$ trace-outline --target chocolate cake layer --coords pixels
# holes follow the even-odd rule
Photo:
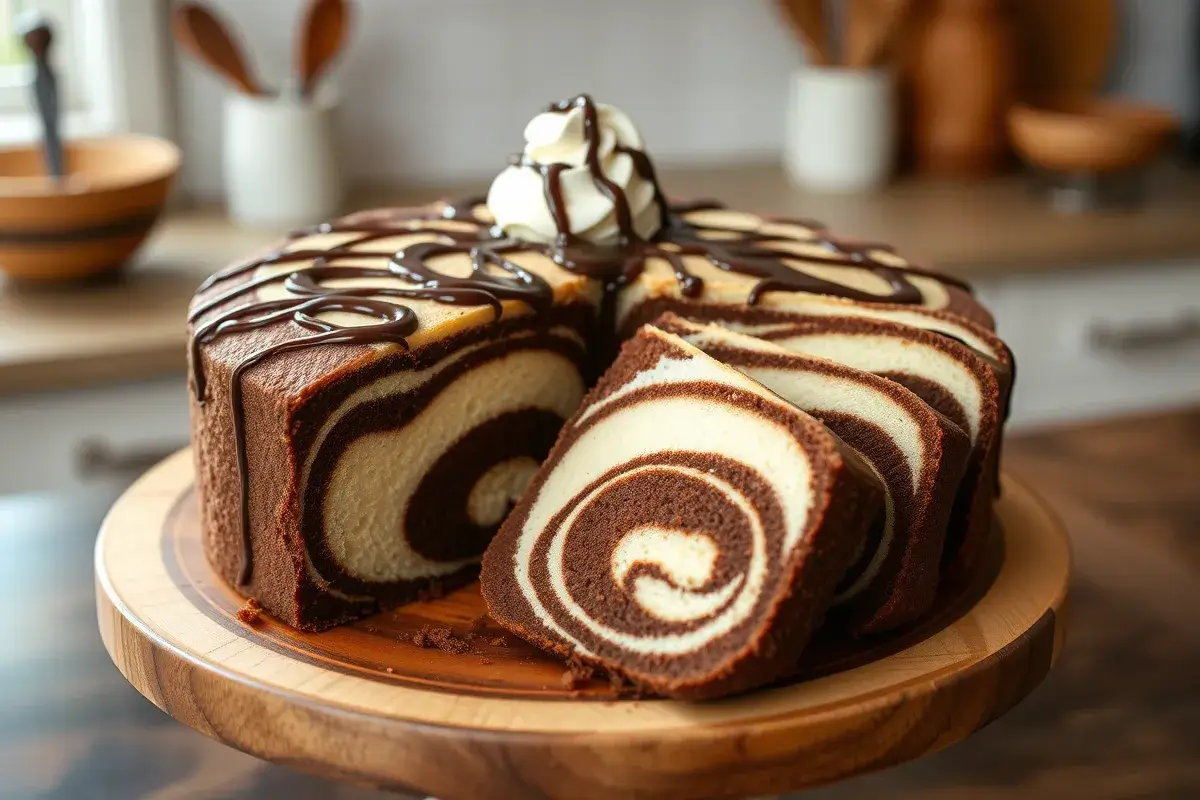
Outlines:
[[[779,678],[791,670],[882,509],[883,487],[874,471],[820,423],[755,382],[668,333],[647,327],[624,346],[619,357],[568,424],[530,487],[485,554],[481,584],[492,618],[542,648],[615,672],[648,691],[684,698],[712,697],[746,690]]]
[[[915,620],[933,604],[938,580],[938,569],[952,504],[971,449],[968,437],[960,428],[898,383],[828,360],[800,355],[770,342],[710,324],[691,322],[669,313],[654,322],[654,327],[673,333],[726,364],[733,366],[821,421],[863,457],[881,477],[886,490],[886,512],[883,524],[843,581],[835,597],[836,623],[854,636],[885,631]]]

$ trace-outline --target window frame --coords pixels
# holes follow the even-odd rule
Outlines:
[[[170,121],[167,63],[165,4],[159,0],[72,0],[70,36],[79,44],[75,73],[59,76],[62,81],[80,81],[83,90],[75,93],[69,89],[65,92],[62,115],[63,135],[69,139],[130,132],[164,136],[169,133]],[[0,146],[31,142],[40,137],[40,125],[31,109],[32,100],[22,109],[0,110]]]

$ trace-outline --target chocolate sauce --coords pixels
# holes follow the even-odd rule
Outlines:
[[[235,448],[241,489],[242,569],[238,583],[245,585],[252,575],[248,467],[245,440],[245,415],[241,378],[248,368],[275,355],[327,344],[366,345],[390,343],[404,347],[419,323],[415,311],[402,303],[377,298],[415,298],[462,306],[490,305],[499,319],[503,300],[520,300],[541,311],[552,305],[553,293],[545,280],[507,259],[504,255],[524,248],[518,241],[486,238],[481,220],[469,236],[431,224],[438,219],[463,219],[466,213],[458,206],[447,206],[439,218],[423,214],[401,216],[388,222],[340,222],[298,232],[291,239],[322,233],[358,234],[332,250],[279,250],[215,274],[202,285],[201,291],[276,263],[311,262],[294,270],[248,280],[195,305],[188,317],[194,328],[190,345],[192,385],[198,404],[204,405],[207,388],[200,347],[222,336],[291,322],[311,334],[264,347],[243,358],[232,370],[228,389],[235,436]],[[352,249],[378,239],[431,232],[450,241],[418,242],[397,252]],[[199,324],[202,316],[270,284],[282,284],[289,296],[273,300],[249,300]],[[458,253],[470,255],[472,267],[470,276],[462,278],[439,272],[430,265],[434,258]],[[350,312],[376,320],[370,324],[347,327],[318,318],[328,312]],[[381,285],[350,288],[329,288],[321,282],[337,278],[380,278]],[[369,258],[388,258],[387,267],[337,266],[338,260]],[[487,271],[489,265],[509,274],[501,278]],[[398,279],[410,284],[412,288],[386,285]]]
[[[606,291],[602,319],[613,314],[615,292],[641,275],[651,257],[669,263],[684,297],[702,296],[704,279],[688,270],[684,257],[702,257],[719,269],[758,278],[747,299],[753,305],[767,292],[786,291],[834,295],[857,300],[914,304],[922,302],[922,293],[905,275],[922,274],[961,288],[968,288],[953,278],[915,268],[889,266],[874,255],[891,249],[879,244],[846,242],[832,237],[820,224],[806,220],[778,220],[810,230],[813,238],[801,240],[829,250],[829,255],[810,262],[866,270],[884,279],[892,291],[886,295],[871,294],[800,271],[788,263],[807,260],[772,247],[793,238],[689,221],[690,213],[724,208],[713,200],[670,206],[660,186],[650,157],[642,150],[618,144],[616,151],[632,159],[637,175],[652,186],[663,224],[652,239],[639,238],[626,192],[604,173],[600,160],[600,123],[596,105],[586,94],[550,106],[550,114],[582,109],[586,148],[585,163],[595,186],[612,204],[619,235],[617,246],[596,246],[573,236],[561,176],[571,165],[517,158],[515,164],[537,170],[542,177],[546,202],[559,233],[553,245],[510,239],[475,212],[483,197],[425,209],[366,212],[292,233],[289,242],[320,234],[348,234],[350,239],[329,249],[280,249],[216,273],[199,286],[198,295],[249,275],[193,306],[188,319],[194,326],[190,346],[192,386],[197,402],[203,406],[208,390],[202,359],[202,346],[224,336],[279,325],[296,325],[308,334],[256,350],[233,367],[228,386],[241,491],[243,562],[240,584],[248,583],[252,574],[249,510],[249,486],[241,379],[247,369],[275,355],[328,344],[363,345],[390,343],[404,348],[420,321],[403,299],[417,299],[459,306],[490,306],[499,319],[503,300],[522,301],[539,313],[553,306],[553,291],[546,281],[508,258],[515,253],[542,253],[569,271],[602,281]],[[439,272],[432,264],[438,257],[465,253],[472,262],[469,276],[458,277]],[[412,244],[400,250],[359,248],[378,240],[407,235],[433,235],[437,240]],[[319,319],[327,312],[351,312],[374,321],[360,326],[344,326]],[[327,286],[325,282],[344,278],[379,279],[379,284],[351,288]],[[281,285],[288,296],[271,300],[257,300],[258,289]],[[350,266],[338,263],[367,258],[386,260],[381,267]],[[298,267],[254,278],[260,268],[293,263]],[[447,229],[438,223],[463,222],[462,228]]]

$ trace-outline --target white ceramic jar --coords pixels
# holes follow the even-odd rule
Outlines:
[[[896,151],[895,82],[891,71],[807,66],[794,72],[790,83],[784,149],[784,163],[789,176],[802,187],[819,191],[853,192],[877,189],[885,184],[893,171]]]
[[[239,93],[229,93],[225,102],[223,166],[229,216],[238,224],[264,228],[290,228],[322,222],[337,214],[343,199],[343,186],[334,143],[333,118],[336,102],[330,98],[317,98],[307,103],[291,93],[276,97],[254,97]]]

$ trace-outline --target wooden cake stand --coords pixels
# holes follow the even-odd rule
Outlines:
[[[775,793],[821,784],[912,759],[960,740],[1013,707],[1044,678],[1062,647],[1069,566],[1069,546],[1063,528],[1029,490],[1006,476],[987,571],[974,584],[944,588],[931,615],[907,631],[854,644],[817,640],[794,682],[725,701],[694,703],[623,697],[604,682],[569,688],[563,665],[479,618],[485,610],[475,585],[321,634],[303,634],[265,617],[252,628],[236,616],[244,601],[208,567],[202,552],[190,454],[184,450],[152,469],[119,500],[103,525],[95,555],[99,624],[104,642],[117,667],[138,690],[172,717],[220,741],[270,761],[352,781],[451,798],[590,797],[732,797]],[[460,653],[417,647],[413,638],[423,627],[446,628],[469,650]]]

